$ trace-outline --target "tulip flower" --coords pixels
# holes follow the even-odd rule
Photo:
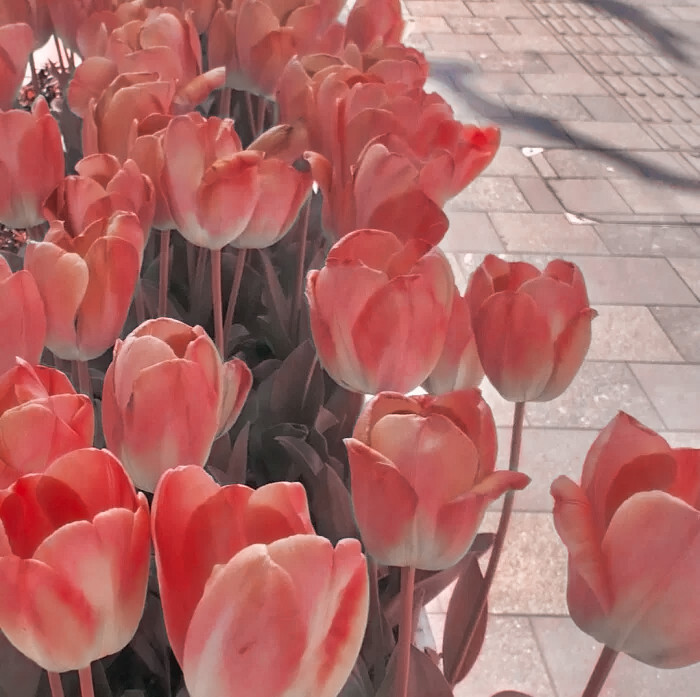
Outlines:
[[[161,476],[167,469],[187,464],[204,466],[215,438],[227,431],[238,417],[252,384],[252,375],[243,361],[234,359],[223,364],[213,342],[200,326],[192,327],[173,319],[160,318],[144,322],[114,347],[114,358],[105,375],[102,406],[103,426],[107,447],[118,455],[137,487],[152,492]]]
[[[70,48],[74,51],[78,49],[77,38],[77,30],[83,22],[94,13],[111,10],[113,4],[111,0],[49,0],[47,3],[53,27],[57,36]]]
[[[24,23],[14,23],[0,27],[0,109],[10,109],[24,78],[28,58],[33,49],[34,41],[33,31],[29,25]]]
[[[621,411],[595,439],[585,459],[580,486],[563,475],[553,482],[551,492],[554,498],[554,522],[559,535],[569,551],[568,604],[572,619],[585,632],[614,650],[626,653],[640,661],[659,668],[680,668],[700,661],[700,598],[697,592],[700,578],[700,449],[672,449],[664,439]]]
[[[93,661],[121,650],[133,637],[143,612],[149,571],[150,547],[148,502],[143,494],[137,494],[118,460],[109,451],[86,448],[67,453],[50,464],[43,474],[28,474],[0,493],[0,629],[15,647],[44,669],[53,672],[84,669]]]
[[[575,264],[561,260],[551,261],[543,272],[524,262],[507,262],[489,254],[471,277],[467,291],[479,356],[487,377],[505,399],[516,402],[552,400],[562,394],[572,381],[583,362],[591,341],[591,322],[597,313],[590,308],[583,275]]]
[[[134,213],[117,212],[89,223],[83,230],[72,230],[59,221],[53,221],[43,242],[29,245],[26,251],[25,267],[35,278],[46,309],[47,325],[46,346],[56,355],[65,360],[89,360],[98,356],[114,345],[124,325],[139,274],[144,244],[144,237],[140,221]]]
[[[60,456],[73,450],[90,447],[93,441],[94,418],[91,400],[85,395],[77,394],[67,377],[60,371],[42,366],[33,366],[18,357],[15,366],[0,377],[0,489],[5,488],[25,474],[44,472],[51,463]]]
[[[244,693],[247,697],[281,697],[288,695],[336,696],[353,668],[364,636],[368,610],[368,582],[366,564],[358,540],[342,539],[334,549],[329,541],[313,534],[304,488],[298,483],[276,482],[254,490],[242,485],[219,487],[202,469],[190,466],[167,471],[159,482],[153,501],[153,528],[158,576],[166,626],[173,651],[182,668],[188,692],[193,697]]]
[[[0,140],[3,144],[0,154],[0,178],[4,182],[0,189],[0,222],[11,228],[27,228],[43,223],[42,203],[63,178],[65,164],[60,130],[43,97],[39,97],[34,102],[31,113],[19,110],[0,112]]]
[[[204,34],[208,29],[217,6],[217,0],[144,0],[144,5],[149,8],[165,6],[174,8],[178,10],[184,15],[191,10],[192,18],[198,35]]]
[[[460,295],[455,286],[453,303],[444,346],[440,357],[435,367],[423,385],[427,392],[434,394],[440,394],[456,390],[462,390],[478,386],[485,375],[479,358],[472,326],[469,304],[467,298]]]
[[[421,241],[412,241],[404,245],[390,232],[379,230],[356,230],[332,246],[323,269],[310,271],[307,276],[306,294],[309,304],[313,340],[322,365],[337,383],[355,392],[374,393],[384,390],[407,392],[418,386],[433,370],[443,349],[453,297],[454,280],[448,263],[442,252]]]
[[[46,333],[46,315],[42,299],[33,276],[24,269],[13,274],[5,258],[0,254],[0,297],[4,300],[0,309],[0,335],[3,339],[0,343],[0,375],[11,369],[15,364],[15,357],[19,357],[33,363],[38,363],[43,350]]]
[[[0,5],[0,26],[4,26],[19,23],[29,25],[33,31],[34,39],[34,49],[39,49],[48,41],[53,31],[48,5],[51,0],[4,0]]]
[[[439,397],[424,396],[410,397],[390,392],[380,393],[367,403],[357,422],[351,438],[345,440],[350,462],[353,509],[367,551],[381,564],[436,570],[451,567],[466,554],[476,534],[488,505],[508,490],[524,488],[531,479],[520,472],[494,471],[497,447],[495,426],[491,411],[478,389],[452,392]]]

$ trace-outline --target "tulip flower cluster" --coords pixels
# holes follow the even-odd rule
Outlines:
[[[514,494],[531,481],[517,466],[525,402],[554,400],[569,387],[586,356],[594,317],[580,269],[561,258],[540,269],[488,255],[462,294],[439,244],[449,225],[443,207],[486,168],[499,148],[499,130],[460,123],[441,96],[424,91],[429,66],[423,54],[400,43],[404,26],[398,0],[357,0],[341,24],[342,0],[6,0],[0,4],[0,225],[27,242],[0,262],[0,694],[18,694],[12,666],[20,653],[47,673],[52,697],[63,695],[62,672],[78,671],[82,697],[90,695],[94,664],[104,694],[276,697],[396,694],[450,694],[484,639],[487,594],[503,545]],[[601,433],[584,463],[581,485],[561,476],[552,485],[555,525],[569,552],[569,606],[576,624],[608,647],[655,666],[676,667],[700,661],[700,636],[690,595],[700,580],[695,535],[700,517],[700,450],[672,450],[661,438],[622,413]],[[456,579],[458,598],[446,621],[465,630],[447,632],[442,670],[430,660],[411,671],[414,604],[428,601]],[[484,376],[516,408],[509,470],[496,470],[497,437],[492,412],[478,388]],[[36,65],[18,103],[29,55],[53,37],[58,53],[48,71],[57,85],[55,99],[43,99]],[[495,538],[478,532],[488,505],[503,497],[503,515]],[[484,577],[476,558],[492,544]]]

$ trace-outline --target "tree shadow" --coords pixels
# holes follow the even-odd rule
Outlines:
[[[656,43],[661,50],[674,59],[687,65],[692,63],[691,57],[680,45],[688,42],[688,38],[677,32],[663,26],[643,9],[630,5],[619,0],[577,0],[577,2],[588,5],[593,8],[602,10],[611,16],[635,27]]]
[[[471,111],[479,116],[492,121],[502,129],[513,128],[527,131],[546,137],[561,146],[600,153],[607,158],[624,166],[644,178],[664,183],[684,190],[700,192],[700,183],[697,177],[688,177],[680,175],[648,162],[626,151],[611,149],[604,143],[581,133],[568,133],[558,119],[545,116],[529,110],[505,106],[488,98],[488,96],[471,88],[463,82],[457,84],[451,77],[460,71],[473,72],[470,66],[457,60],[441,60],[432,58],[430,77],[463,96]]]

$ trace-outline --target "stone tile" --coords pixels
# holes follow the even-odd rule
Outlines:
[[[543,59],[549,67],[553,73],[560,74],[566,73],[569,74],[575,73],[580,75],[588,72],[575,57],[567,54],[562,54],[550,53],[543,55]],[[518,21],[526,22],[530,20],[511,20],[514,24]]]
[[[514,1],[509,1],[495,0],[492,2],[467,2],[466,4],[475,16],[484,17],[525,18],[532,17],[532,13],[526,6],[527,3]]]
[[[630,213],[631,209],[620,196],[608,181],[591,179],[563,179],[551,181],[551,185],[559,199],[567,210],[573,213],[589,214],[600,213]]]
[[[662,225],[620,224],[610,223],[596,225],[596,230],[611,253],[623,255],[650,256],[673,256],[700,257],[700,236],[689,227]]]
[[[533,697],[557,697],[551,685],[528,619],[523,617],[505,617],[489,615],[485,640],[480,656],[467,677],[455,687],[454,697],[489,697],[498,691],[517,690]]]
[[[566,475],[576,482],[580,481],[583,463],[586,455],[599,431],[592,429],[571,429],[537,428],[525,427],[523,435],[519,469],[530,476],[532,481],[524,490],[517,492],[513,510],[551,513],[553,501],[549,492],[551,484],[557,476]],[[510,428],[498,428],[499,444],[498,469],[508,469],[510,443]]]
[[[571,225],[561,213],[491,213],[490,217],[499,236],[503,241],[506,251],[511,252],[519,252],[572,253],[605,253],[606,249],[592,227],[587,225]]]
[[[485,377],[479,387],[483,397],[490,407],[492,411],[496,425],[500,427],[512,427],[513,419],[514,404],[504,399]]]
[[[655,306],[650,309],[656,319],[685,360],[696,363],[700,363],[700,307],[687,307]]]
[[[504,95],[503,101],[517,117],[521,114],[536,118],[551,120],[585,119],[590,118],[588,114],[575,97],[562,95],[532,94],[514,95]]]
[[[566,596],[567,551],[555,531],[551,513],[513,512],[498,569],[489,596],[489,611],[495,614],[536,615],[567,614]],[[480,531],[496,532],[501,513],[487,510]],[[482,559],[484,569],[488,559],[488,552]]]
[[[410,22],[413,31],[425,33],[451,33],[452,31],[446,20],[440,16],[420,16],[410,20]]]
[[[568,53],[567,49],[553,36],[505,34],[495,35],[491,37],[498,48],[503,51],[523,52],[530,51],[540,53]]]
[[[569,617],[532,617],[531,621],[549,673],[555,684],[558,697],[580,697],[603,646],[578,628]],[[622,654],[617,659],[600,693],[600,697],[692,697],[697,694],[697,687],[700,680],[700,665],[672,670],[661,670],[648,666]]]
[[[633,117],[626,111],[617,99],[609,96],[580,96],[579,100],[582,104],[590,113],[595,121],[614,122],[630,122],[634,121]]]
[[[694,294],[700,298],[700,260],[696,259],[680,258],[671,258],[669,260],[675,269],[680,275],[686,284],[690,287]]]
[[[487,73],[464,73],[458,79],[457,86],[462,85],[470,90],[477,92],[482,92],[488,94],[492,93],[505,96],[510,95],[514,95],[533,94],[530,86],[523,80],[521,76],[515,73],[509,72],[498,73],[494,72]]]
[[[515,176],[515,181],[533,211],[540,213],[545,213],[560,212],[563,210],[561,204],[548,187],[547,183],[541,177],[519,177]]]
[[[482,211],[529,211],[530,209],[522,194],[512,179],[505,177],[480,176],[472,184],[450,201],[450,207],[456,209]]]
[[[467,253],[456,255],[456,259],[465,278],[468,279],[473,272],[483,261],[486,255],[483,253]],[[484,385],[487,383],[483,382],[481,386],[482,392],[484,389]],[[508,255],[498,255],[505,258]],[[512,423],[512,420],[508,423]]]
[[[551,33],[541,20],[537,19],[514,18],[510,20],[511,25],[515,27],[520,34],[527,35],[550,35]]]
[[[406,0],[405,4],[410,14],[417,17],[422,16],[441,16],[445,17],[452,16],[471,16],[471,12],[464,4],[461,0]]]
[[[495,253],[503,251],[503,246],[494,229],[486,213],[450,210],[446,212],[449,220],[450,226],[439,247],[444,251],[457,252],[490,252]]]
[[[664,437],[672,448],[700,448],[700,432],[697,431],[693,432],[686,431],[682,432],[673,432],[663,431],[659,433]]]
[[[611,181],[616,189],[635,213],[646,214],[691,214],[700,213],[700,191],[693,193],[662,183],[647,180],[615,179]]]
[[[509,120],[501,120],[497,123],[501,129],[501,144],[520,147],[533,147],[550,148],[574,146],[568,135],[556,122],[544,116],[522,112],[516,109],[513,117]],[[506,96],[502,97],[504,104],[506,99],[511,100],[530,99],[530,95],[512,96]],[[571,99],[566,97],[544,97],[550,100]]]
[[[536,176],[537,172],[529,158],[525,156],[519,148],[508,146],[501,146],[498,150],[495,157],[486,170],[490,176]]]
[[[461,295],[465,292],[467,285],[467,278],[462,268],[458,262],[457,257],[454,253],[446,253],[446,257],[450,265],[455,281],[456,285]]]
[[[589,147],[592,140],[596,147],[604,149],[619,150],[627,149],[634,150],[646,149],[653,150],[657,149],[656,144],[640,126],[634,123],[605,122],[595,121],[572,122],[562,124],[573,139],[584,147]]]
[[[602,86],[590,75],[573,73],[559,73],[555,74],[526,74],[522,76],[537,94],[566,95],[574,96],[585,95],[607,95],[606,89]]]
[[[598,316],[592,324],[592,342],[587,356],[588,360],[630,361],[667,362],[682,362],[683,359],[657,322],[648,308],[643,306],[596,305]]]
[[[407,46],[423,52],[431,50],[431,46],[424,34],[416,32],[407,34],[403,39],[403,43]]]
[[[669,429],[683,429],[700,430],[700,412],[698,408],[700,401],[700,365],[663,365],[638,363],[630,366],[649,398]]]
[[[508,20],[502,18],[490,17],[457,17],[449,16],[447,21],[454,31],[458,33],[469,34],[503,34],[516,33],[516,30]]]
[[[477,34],[452,34],[427,32],[426,36],[434,52],[439,54],[448,53],[471,52],[494,51],[498,48],[487,35]]]
[[[566,428],[576,427],[602,429],[620,410],[624,410],[651,428],[658,429],[664,426],[656,411],[626,364],[619,362],[600,362],[586,361],[570,386],[560,397],[549,402],[527,404],[528,424],[532,426],[550,426]],[[660,366],[654,363],[653,370],[657,370]]]
[[[481,52],[475,56],[481,69],[486,72],[492,72],[547,73],[551,71],[542,58],[536,54],[528,53],[497,52]]]

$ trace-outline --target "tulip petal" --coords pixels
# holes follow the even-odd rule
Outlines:
[[[253,492],[248,500],[245,515],[246,534],[251,543],[259,543],[268,544],[276,540],[294,535],[315,533],[311,521],[306,491],[300,482],[275,482],[263,486]]]

